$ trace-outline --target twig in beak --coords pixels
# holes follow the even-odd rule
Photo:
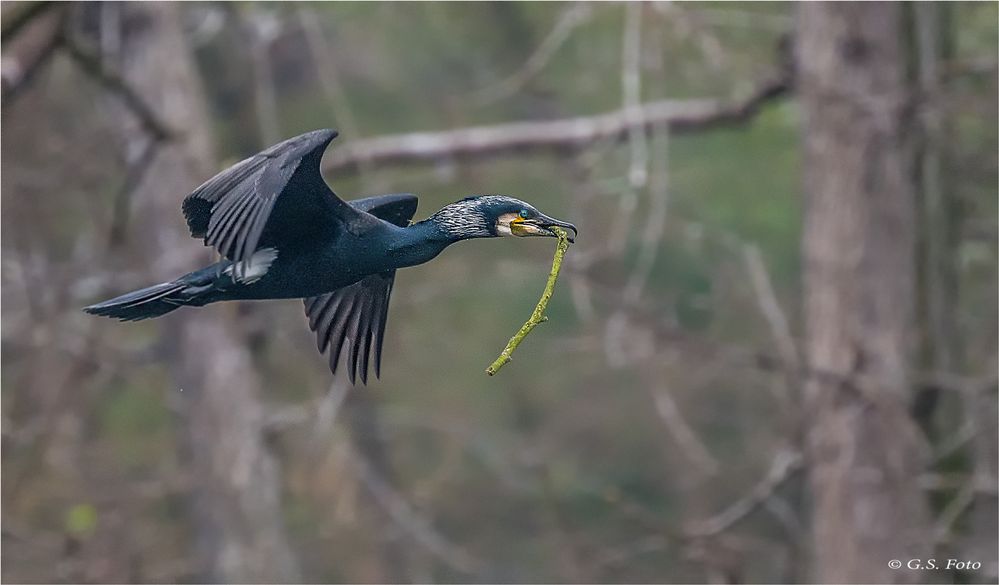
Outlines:
[[[558,237],[558,241],[551,270],[543,293],[530,318],[509,341],[501,353],[496,359],[486,370],[487,375],[493,376],[507,363],[511,361],[513,352],[530,332],[539,324],[548,320],[544,313],[551,298],[564,256],[570,244],[568,233],[565,229],[557,226],[548,227]]]

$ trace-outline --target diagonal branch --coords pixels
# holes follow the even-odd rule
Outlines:
[[[952,535],[953,529],[955,525],[962,515],[968,511],[974,503],[976,492],[976,483],[973,479],[969,479],[961,488],[940,514],[933,531],[935,542],[940,543],[946,542]]]
[[[145,129],[157,140],[167,140],[173,136],[173,132],[160,118],[140,95],[115,71],[104,66],[100,57],[88,49],[82,46],[68,35],[64,35],[61,45],[79,66],[102,86],[119,97],[125,104],[139,119]]]
[[[702,130],[727,124],[746,123],[765,104],[788,93],[790,86],[785,76],[776,76],[762,82],[744,97],[732,100],[711,99],[665,100],[645,104],[635,109],[623,109],[596,115],[548,121],[529,121],[471,127],[439,132],[423,132],[377,137],[356,141],[338,150],[323,168],[327,171],[356,172],[359,164],[397,164],[427,162],[453,158],[472,159],[506,153],[522,154],[536,151],[573,152],[602,139],[622,140],[636,127],[649,131],[661,124],[678,133]]]
[[[514,73],[496,84],[480,89],[473,94],[473,100],[481,105],[485,105],[497,102],[516,94],[533,78],[541,72],[577,28],[589,19],[591,12],[591,7],[585,2],[578,2],[563,12],[550,32],[522,66]]]
[[[400,528],[412,537],[415,542],[455,571],[475,575],[481,567],[481,562],[467,553],[464,549],[454,544],[436,530],[427,518],[423,516],[382,478],[375,471],[368,460],[358,452],[354,458],[360,478],[371,493],[375,500]]]
[[[131,208],[133,196],[136,189],[142,182],[148,170],[152,167],[152,163],[156,156],[160,142],[154,139],[149,139],[141,146],[141,150],[127,161],[127,166],[124,180],[114,199],[112,218],[109,232],[108,247],[110,251],[124,245],[129,222],[131,218]]]
[[[717,535],[726,530],[747,516],[770,499],[776,491],[803,463],[801,453],[788,449],[782,449],[776,455],[766,476],[746,495],[715,516],[700,522],[694,527],[686,531],[689,537],[708,537]]]
[[[64,10],[48,11],[43,10],[34,13],[18,27],[17,42],[10,46],[6,46],[8,38],[6,31],[3,38],[5,46],[0,73],[3,103],[5,107],[25,88],[44,67],[55,53],[60,44],[64,25]],[[38,3],[44,7],[48,4]]]
[[[660,388],[652,391],[656,410],[665,423],[665,427],[680,448],[683,455],[690,463],[697,467],[703,475],[715,475],[719,469],[719,463],[711,454],[707,447],[690,425],[683,417],[676,403],[668,389]]]
[[[3,22],[0,28],[0,43],[5,45],[25,27],[35,19],[49,10],[57,7],[61,3],[38,1],[26,1],[22,2],[12,2],[6,3],[3,12]]]
[[[773,388],[774,394],[783,409],[791,409],[792,392],[799,387],[800,382],[795,373],[800,371],[800,358],[787,316],[781,307],[759,248],[753,244],[742,244],[742,254],[752,288],[755,294],[758,306],[770,329],[772,340],[781,363],[786,385],[783,391]]]

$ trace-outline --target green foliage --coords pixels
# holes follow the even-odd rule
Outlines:
[[[68,534],[78,537],[84,537],[88,536],[97,528],[98,520],[98,513],[96,508],[90,504],[82,503],[74,505],[68,509],[65,515],[65,529]]]

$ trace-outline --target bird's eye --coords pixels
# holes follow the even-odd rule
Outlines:
[[[528,210],[524,209],[520,210],[519,215],[522,219],[527,219],[529,215],[529,214]]]

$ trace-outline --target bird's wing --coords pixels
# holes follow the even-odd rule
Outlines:
[[[406,227],[415,214],[419,200],[416,195],[405,193],[401,194],[380,195],[349,201],[349,205],[357,210],[365,212],[400,227]]]
[[[318,351],[323,354],[329,348],[329,366],[333,374],[336,373],[340,355],[345,345],[348,349],[346,366],[349,379],[353,385],[358,374],[365,385],[367,381],[369,359],[372,348],[374,353],[374,369],[376,377],[380,376],[382,350],[390,296],[396,271],[388,271],[371,275],[352,285],[327,294],[304,299],[305,308],[309,321],[309,326],[316,334]]]
[[[316,333],[318,350],[323,353],[329,349],[329,367],[335,375],[343,347],[348,346],[347,361],[348,375],[352,385],[359,374],[362,383],[367,383],[369,360],[372,350],[374,354],[374,369],[376,377],[380,376],[381,359],[389,302],[395,274],[394,270],[368,276],[357,283],[327,294],[305,299],[305,310],[309,320],[309,328]],[[409,194],[377,196],[350,201],[352,207],[404,228],[414,215],[417,207],[417,196]]]
[[[183,210],[192,236],[204,238],[205,244],[215,247],[221,254],[235,262],[246,260],[260,247],[281,247],[282,242],[307,242],[310,237],[333,233],[337,228],[355,231],[374,218],[347,205],[327,187],[320,173],[320,161],[327,146],[338,134],[332,130],[317,130],[287,140],[240,162],[210,179],[184,199]]]

